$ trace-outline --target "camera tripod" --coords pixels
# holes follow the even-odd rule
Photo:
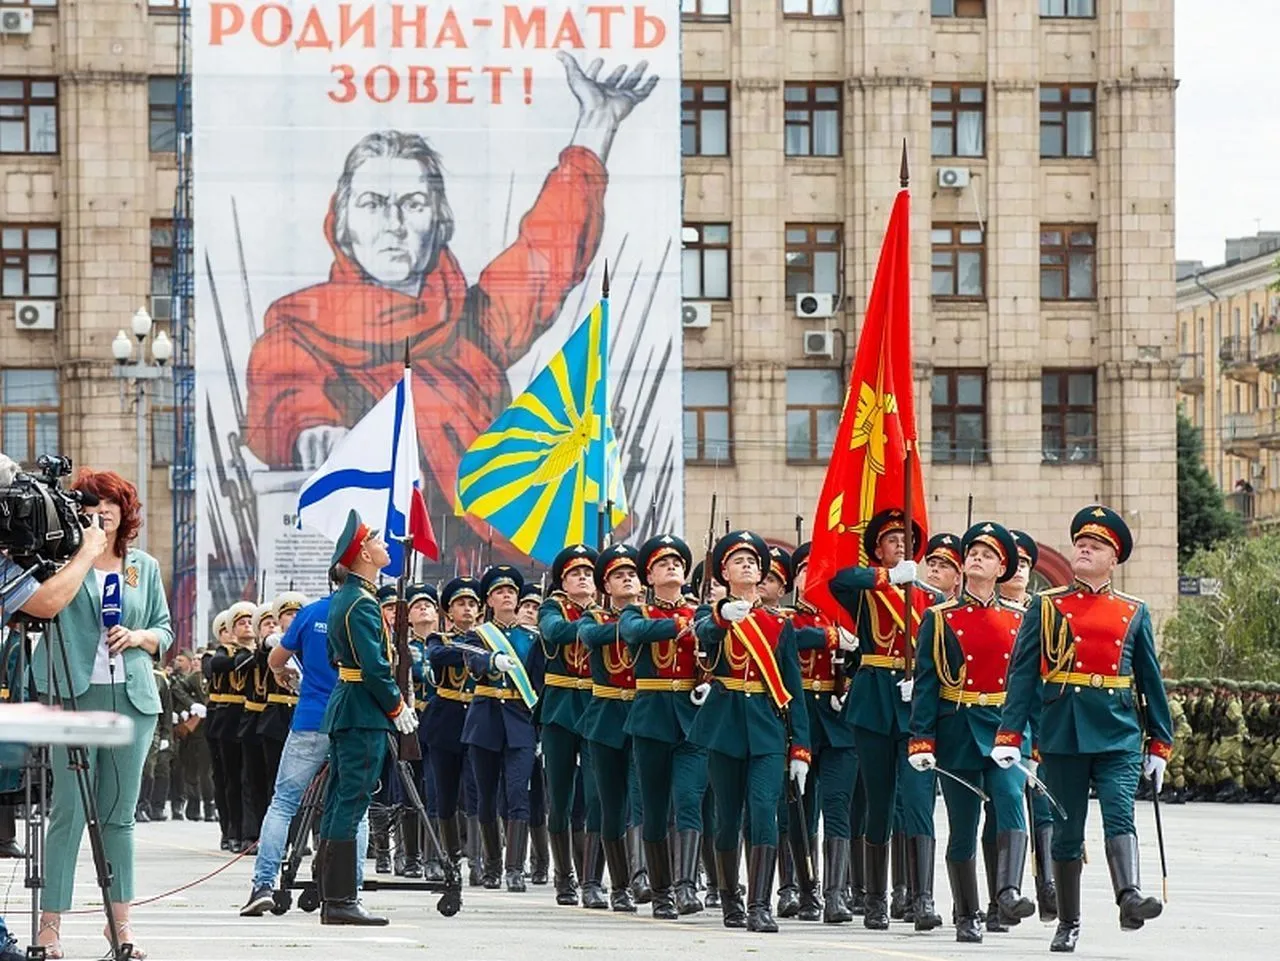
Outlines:
[[[50,778],[54,767],[50,745],[36,745],[29,752],[24,768],[26,860],[25,886],[31,890],[31,942],[25,954],[30,961],[45,961],[46,949],[38,943],[40,912],[40,894],[45,884],[47,817]],[[133,944],[121,941],[118,925],[112,910],[111,889],[113,874],[104,846],[100,819],[89,775],[89,754],[86,746],[67,746],[69,768],[74,772],[85,816],[98,885],[101,891],[107,924],[111,961],[128,961],[133,955]],[[75,694],[69,691],[66,697],[59,696],[53,659],[55,652],[60,654],[63,673],[69,685],[70,669],[63,635],[57,618],[47,622],[21,617],[12,622],[19,639],[18,669],[11,688],[21,700],[34,699],[34,679],[27,677],[34,635],[40,633],[48,653],[46,681],[49,702],[73,711],[77,709]]]

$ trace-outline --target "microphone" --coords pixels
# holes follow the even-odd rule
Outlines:
[[[102,618],[103,628],[108,631],[121,623],[121,598],[120,575],[116,570],[105,575],[102,594]]]

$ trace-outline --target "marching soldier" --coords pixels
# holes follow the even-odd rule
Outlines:
[[[505,880],[508,892],[525,891],[524,868],[531,814],[530,795],[536,739],[532,716],[546,663],[533,632],[514,623],[522,577],[515,568],[501,564],[487,569],[481,580],[482,596],[492,612],[492,621],[474,626],[467,639],[476,639],[487,648],[488,654],[468,654],[468,667],[476,680],[473,699],[463,728],[463,742],[470,746],[477,784],[486,887],[497,887],[497,869],[501,861],[501,842],[498,835],[497,805],[500,783],[506,794],[506,847]]]
[[[599,803],[588,744],[581,724],[591,701],[592,675],[589,649],[579,640],[579,621],[592,606],[595,598],[594,574],[597,552],[583,543],[565,547],[554,559],[551,571],[552,590],[537,612],[540,642],[546,662],[544,686],[537,709],[547,786],[548,827],[557,904],[573,905],[579,902],[572,853],[571,814],[577,777],[582,776],[585,803],[597,819]],[[601,891],[593,886],[590,892],[583,886],[583,907],[602,908],[608,906]],[[585,843],[594,848],[591,861],[593,869],[600,863],[599,832],[588,832]]]
[[[909,761],[918,772],[939,766],[950,775],[941,782],[950,826],[946,863],[955,906],[956,941],[981,944],[984,913],[978,891],[976,857],[981,801],[974,788],[984,788],[991,798],[997,825],[998,872],[995,886],[1001,919],[1015,924],[1035,911],[1032,903],[1019,894],[1027,847],[1023,799],[1024,774],[1020,769],[1000,767],[990,760],[1003,703],[1010,657],[1023,615],[1021,609],[1000,600],[995,585],[1014,576],[1018,566],[1017,545],[1008,530],[993,522],[978,522],[967,531],[962,540],[965,586],[958,596],[925,612],[917,640],[918,657],[912,701]]]
[[[329,657],[338,669],[338,684],[330,698],[320,730],[330,737],[329,780],[316,860],[319,869],[322,925],[385,925],[388,920],[368,914],[358,900],[356,832],[370,804],[392,731],[411,735],[419,725],[416,712],[406,702],[393,677],[393,642],[379,611],[373,579],[391,560],[379,533],[367,527],[353,509],[332,553],[331,574],[340,585],[330,603],[327,624]]]
[[[416,808],[405,799],[399,808],[399,836],[404,837],[406,848],[405,876],[422,877],[432,881],[444,881],[444,872],[436,842],[441,837],[438,813],[438,803],[429,761],[430,747],[421,721],[434,692],[426,670],[427,638],[439,628],[438,595],[435,587],[427,584],[414,583],[407,585],[405,599],[409,625],[407,644],[411,660],[410,675],[413,692],[413,706],[419,717],[418,738],[421,759],[409,762],[423,805],[431,824],[429,833],[421,823]],[[428,858],[422,863],[422,842],[425,835],[429,843]]]
[[[1037,745],[1043,757],[1043,781],[1065,810],[1066,817],[1054,825],[1053,852],[1059,920],[1050,951],[1074,952],[1080,929],[1080,874],[1090,786],[1096,788],[1104,820],[1105,848],[1122,929],[1135,930],[1162,913],[1160,901],[1141,895],[1133,803],[1140,775],[1150,777],[1158,793],[1172,748],[1172,733],[1148,609],[1143,601],[1114,591],[1110,583],[1115,566],[1129,559],[1133,537],[1119,513],[1100,505],[1079,510],[1071,524],[1073,585],[1042,592],[1023,618],[1007,682],[1008,697],[991,757],[1007,768],[1021,761],[1024,732],[1036,709],[1041,710]]]
[[[246,839],[251,843],[258,840],[262,820],[270,799],[270,792],[274,782],[268,783],[266,757],[259,731],[261,719],[267,708],[268,678],[271,673],[266,663],[267,655],[265,640],[276,629],[272,604],[258,604],[255,609],[252,624],[251,660],[245,670],[246,682],[246,700],[239,730],[244,770],[242,782],[245,796]]]
[[[600,552],[593,568],[596,589],[608,598],[608,607],[592,606],[577,623],[578,639],[588,648],[593,681],[591,700],[581,719],[582,730],[590,745],[590,761],[601,810],[601,838],[610,876],[610,906],[615,912],[634,913],[637,909],[629,887],[631,875],[626,839],[629,817],[629,789],[633,780],[631,736],[626,731],[628,715],[636,695],[633,655],[619,633],[618,612],[638,599],[642,588],[637,574],[637,551],[628,545],[617,543]],[[672,900],[669,857],[655,860],[651,851],[653,917],[661,919],[677,918]]]
[[[870,518],[863,533],[863,549],[875,566],[847,568],[836,573],[829,584],[832,595],[852,616],[860,646],[860,664],[844,711],[852,722],[867,810],[864,927],[883,931],[889,927],[888,896],[889,845],[897,796],[901,791],[902,820],[909,844],[908,870],[916,873],[914,929],[927,932],[942,923],[933,906],[932,885],[933,876],[935,779],[930,772],[917,772],[906,762],[912,680],[905,675],[907,645],[913,645],[923,611],[938,600],[931,590],[921,585],[913,593],[909,635],[906,630],[903,585],[916,580],[917,564],[905,556],[905,519],[901,509],[887,509]],[[925,543],[921,531],[913,522],[913,545]]]
[[[961,540],[955,534],[943,532],[933,535],[926,544],[924,581],[944,599],[954,598],[960,590],[963,561],[960,551]]]
[[[403,834],[400,813],[403,801],[403,792],[394,762],[389,754],[384,754],[376,792],[369,808],[370,847],[375,863],[375,872],[379,874],[393,874],[400,877],[410,877],[406,840]],[[394,639],[396,629],[397,589],[396,584],[384,584],[377,588],[376,597],[382,621],[387,632]]]
[[[708,768],[715,796],[717,869],[724,926],[762,932],[777,932],[770,904],[778,838],[777,808],[788,775],[802,796],[810,760],[807,710],[792,710],[794,701],[803,700],[800,671],[793,633],[783,633],[785,619],[759,605],[759,586],[771,561],[764,539],[749,530],[729,533],[717,542],[712,553],[712,572],[728,585],[728,596],[714,605],[699,609],[696,633],[716,680],[695,721],[689,739],[709,749]],[[745,811],[749,827],[748,876],[749,911],[744,913],[738,886],[738,841]]]
[[[637,559],[639,579],[650,590],[651,598],[623,607],[619,622],[619,632],[633,659],[636,695],[625,725],[633,743],[643,811],[642,834],[649,862],[675,863],[674,905],[677,916],[697,913],[704,908],[697,896],[696,874],[703,830],[703,800],[707,783],[707,753],[689,737],[698,709],[693,700],[698,673],[697,642],[691,630],[696,608],[682,588],[693,557],[687,544],[681,538],[666,533],[649,539],[640,548]],[[675,857],[671,857],[669,826],[673,805],[677,835]],[[654,915],[659,917],[659,904],[655,885]],[[664,898],[662,917],[667,914]]]
[[[240,853],[248,847],[243,782],[244,763],[239,733],[243,717],[252,659],[253,620],[257,608],[251,603],[243,601],[232,604],[220,626],[215,618],[215,629],[221,627],[219,642],[210,662],[210,702],[219,706],[210,716],[209,737],[216,741],[222,769],[223,787],[218,796],[219,814],[225,813],[223,849],[233,853]]]
[[[522,586],[519,596],[517,610],[517,623],[523,626],[537,629],[539,613],[543,601],[542,592],[538,584],[527,583]]]

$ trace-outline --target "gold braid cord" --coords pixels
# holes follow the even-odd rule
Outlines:
[[[1053,627],[1054,617],[1057,612],[1051,596],[1043,596],[1041,600],[1041,625],[1042,645],[1047,663],[1050,669],[1048,673],[1053,674],[1069,668],[1075,654],[1076,644],[1071,636],[1065,618],[1060,618],[1056,632]],[[1066,681],[1062,685],[1065,690]]]

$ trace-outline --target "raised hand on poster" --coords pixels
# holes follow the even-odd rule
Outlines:
[[[297,448],[302,469],[311,470],[319,468],[339,441],[348,433],[348,428],[335,425],[327,425],[304,429],[298,435]]]
[[[580,105],[580,113],[571,144],[585,147],[594,151],[602,161],[607,161],[612,142],[619,126],[635,107],[652,93],[659,80],[657,75],[644,76],[648,66],[647,61],[640,61],[628,72],[626,65],[620,65],[603,80],[598,79],[604,61],[596,57],[584,70],[572,55],[562,50],[556,54],[564,66],[569,87]]]

